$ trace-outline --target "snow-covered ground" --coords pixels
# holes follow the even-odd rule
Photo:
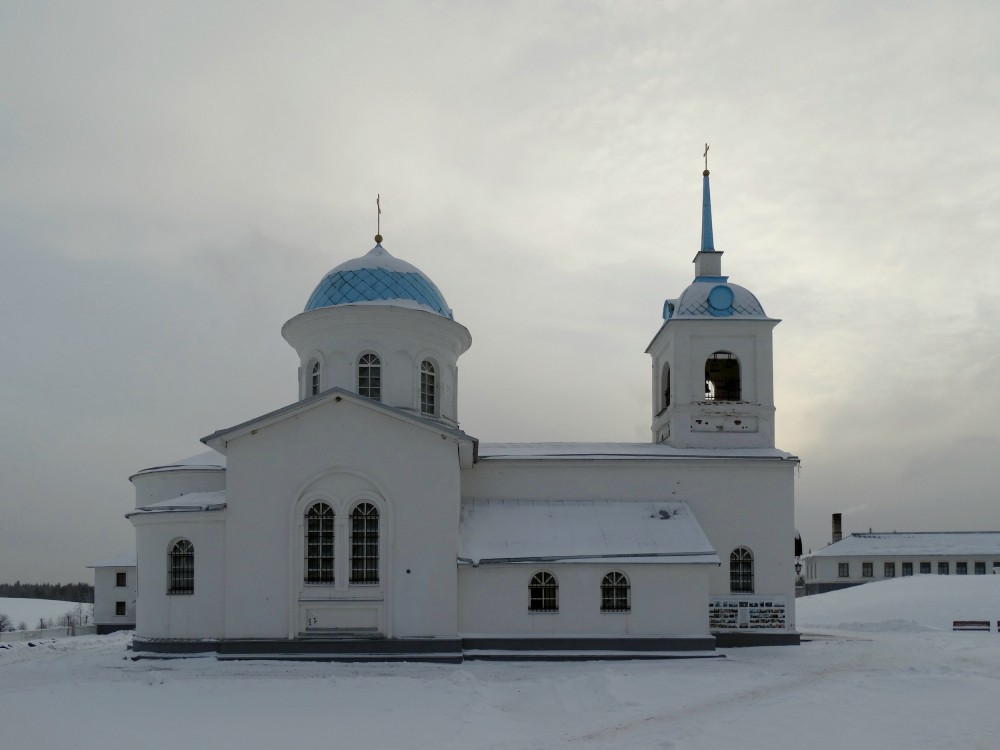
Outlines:
[[[222,662],[207,658],[166,661],[130,660],[126,635],[80,637],[0,650],[0,746],[6,750],[65,747],[102,749],[126,744],[148,750],[177,747],[246,750],[277,747],[381,748],[706,748],[880,750],[995,750],[1000,744],[1000,576],[900,578],[797,601],[801,630],[822,635],[799,646],[727,650],[721,659],[645,662],[525,663],[467,662],[461,665]],[[953,619],[992,619],[992,632],[950,632]]]

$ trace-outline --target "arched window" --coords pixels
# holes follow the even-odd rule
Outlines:
[[[175,542],[170,549],[168,564],[168,594],[194,594],[194,552],[193,545],[188,539],[182,539]]]
[[[436,375],[434,365],[425,359],[421,364],[420,377],[420,409],[422,414],[431,415],[436,415]]]
[[[310,371],[310,395],[316,395],[320,393],[320,374],[321,370],[320,363],[317,361],[312,364]]]
[[[333,509],[326,503],[320,502],[310,506],[305,515],[305,583],[334,583],[334,525],[335,515]]]
[[[744,547],[736,547],[730,555],[730,587],[731,593],[754,593],[753,555],[751,551]]]
[[[670,367],[669,363],[665,363],[661,371],[660,388],[660,392],[662,397],[662,401],[660,407],[660,412],[670,406],[671,400],[670,371]]]
[[[550,572],[542,571],[535,574],[532,578],[529,585],[530,600],[529,611],[534,612],[558,612],[558,584],[556,579]]]
[[[350,583],[355,584],[377,584],[379,580],[378,568],[379,558],[379,512],[375,506],[367,502],[362,502],[353,509],[350,516],[351,526],[351,572]]]
[[[722,351],[716,351],[706,360],[705,369],[705,401],[741,401],[741,382],[739,361],[733,353]]]
[[[358,367],[358,394],[381,402],[381,363],[378,355],[367,353],[360,356]]]
[[[601,584],[601,612],[630,612],[630,585],[625,575],[616,571],[606,573]]]

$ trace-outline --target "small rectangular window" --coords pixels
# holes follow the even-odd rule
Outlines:
[[[902,576],[913,576],[913,562],[902,562]]]
[[[115,616],[125,616],[127,613],[127,609],[126,602],[122,601],[117,601],[115,605]]]
[[[873,577],[873,562],[862,562],[862,577]]]
[[[956,571],[955,571],[957,575],[968,575],[968,567],[967,562],[956,562]]]
[[[949,575],[949,562],[939,562],[937,571],[939,575]]]
[[[977,575],[985,575],[986,571],[986,566],[985,562],[979,561],[974,563],[974,573]]]
[[[844,578],[850,576],[849,567],[849,563],[845,562],[840,562],[842,563],[838,563],[838,577]]]
[[[896,576],[895,566],[895,562],[884,562],[884,578],[892,578]]]
[[[125,587],[127,584],[127,573],[122,571],[116,572],[116,587]]]
[[[919,562],[919,570],[920,574],[925,574],[929,575],[931,572],[931,562]]]

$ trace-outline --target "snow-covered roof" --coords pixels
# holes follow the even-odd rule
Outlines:
[[[593,562],[720,563],[719,557],[687,504],[678,502],[605,500],[553,501],[500,500],[473,500],[462,503],[460,527],[459,561],[474,564],[529,562]]]
[[[199,454],[167,463],[167,464],[150,467],[140,470],[135,476],[151,473],[170,471],[179,471],[196,469],[217,470],[226,470],[226,456],[212,449]]]
[[[126,515],[126,517],[153,513],[176,512],[190,512],[223,510],[226,506],[226,494],[225,490],[210,492],[189,493],[180,496],[141,507]]]
[[[688,286],[677,300],[669,300],[664,317],[672,319],[713,318],[724,317],[738,319],[768,319],[760,302],[752,292],[741,286],[727,282],[724,277],[703,280],[698,278]]]
[[[861,555],[1000,555],[1000,532],[873,532],[852,534],[813,553],[807,557],[841,557]]]
[[[578,443],[554,442],[550,443],[480,443],[478,453],[480,461],[503,459],[600,459],[622,460],[626,459],[713,458],[750,458],[790,460],[798,460],[796,456],[780,450],[771,448],[676,448],[662,444],[646,443]]]
[[[135,552],[130,552],[107,559],[95,564],[88,565],[89,568],[106,568],[135,567],[137,564],[137,557]]]
[[[312,408],[318,404],[332,399],[337,401],[348,399],[366,408],[382,412],[437,433],[447,435],[460,442],[477,443],[477,440],[460,429],[411,411],[392,406],[365,397],[340,387],[333,387],[320,393],[292,403],[237,425],[217,431],[201,439],[205,443],[210,445],[214,443],[224,447],[228,441],[240,435],[280,421],[289,416]]]

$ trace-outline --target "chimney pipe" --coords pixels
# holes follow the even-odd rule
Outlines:
[[[842,513],[834,513],[832,516],[832,543],[836,543],[842,539]]]

